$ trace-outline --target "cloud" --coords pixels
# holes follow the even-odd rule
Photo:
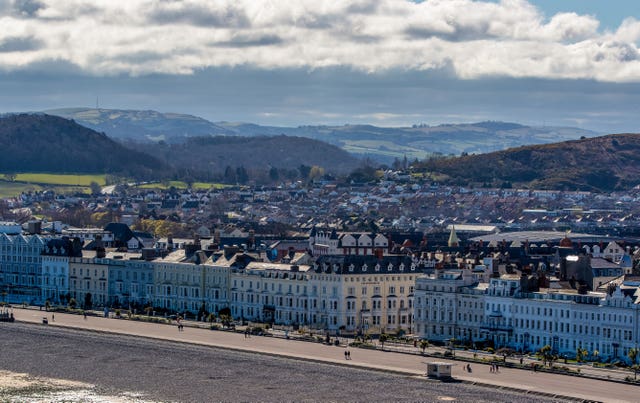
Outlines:
[[[377,73],[396,69],[429,73],[449,69],[459,78],[474,79],[489,77],[580,79],[613,82],[640,82],[640,22],[630,16],[613,32],[599,30],[599,21],[592,16],[561,12],[547,19],[535,6],[524,0],[503,0],[499,2],[464,0],[428,0],[421,2],[405,0],[346,0],[337,2],[310,0],[140,0],[133,2],[81,0],[7,0],[0,8],[0,49],[10,56],[0,58],[0,70],[16,71],[54,61],[74,65],[86,74],[102,76],[106,75],[189,74],[208,68],[244,66],[264,70],[299,68],[311,70],[333,67],[341,67],[369,73]]]

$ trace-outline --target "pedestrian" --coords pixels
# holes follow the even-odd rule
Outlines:
[[[520,361],[519,359],[520,363],[521,366],[523,363],[523,357],[520,357]]]
[[[470,364],[467,364],[467,372],[471,373],[472,372]]]
[[[345,350],[344,354],[345,360],[348,360],[348,351]]]
[[[351,360],[351,356],[350,351],[349,349],[347,352],[348,359]]]
[[[52,322],[56,321],[55,320],[55,316],[56,315],[52,314]]]
[[[498,373],[499,373],[499,366],[496,362],[495,367],[495,372]]]
[[[490,367],[490,372],[493,373],[494,371],[494,364],[492,363]]]
[[[83,311],[83,316],[85,321],[87,319],[87,315],[86,312]]]

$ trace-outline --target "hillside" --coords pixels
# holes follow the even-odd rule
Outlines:
[[[176,113],[163,113],[155,111],[121,110],[82,108],[66,108],[45,111],[45,113],[75,120],[82,125],[97,131],[107,133],[111,138],[141,141],[153,141],[182,142],[187,137],[217,135],[231,135],[235,132],[195,116]]]
[[[422,159],[435,155],[459,155],[463,153],[485,153],[530,144],[541,144],[595,136],[596,133],[576,128],[556,127],[532,127],[503,122],[484,122],[469,124],[445,124],[436,126],[416,125],[409,127],[379,127],[371,125],[315,126],[302,126],[294,128],[271,127],[249,124],[236,124],[225,122],[216,123],[241,135],[279,134],[294,135],[316,139],[336,145],[353,154],[367,157],[386,163],[391,163],[395,158]]]
[[[469,124],[417,125],[410,127],[381,127],[370,125],[310,126],[287,127],[265,126],[249,123],[219,122],[214,123],[195,116],[151,111],[119,110],[80,108],[57,109],[47,112],[76,120],[80,124],[107,134],[114,138],[138,141],[163,140],[169,143],[182,143],[189,137],[230,135],[241,136],[274,136],[283,135],[309,138],[333,144],[354,155],[363,156],[385,163],[392,163],[396,158],[423,159],[433,155],[459,155],[463,153],[485,153],[524,145],[549,143],[595,136],[595,132],[571,127],[531,127],[515,123],[495,122],[482,122]]]
[[[628,189],[640,184],[640,134],[614,134],[605,136],[543,145],[520,147],[492,153],[451,158],[431,159],[417,165],[415,170],[430,174],[432,178],[447,183],[482,186],[523,186],[540,189],[607,191]]]
[[[179,169],[195,172],[201,172],[205,171],[213,174],[225,172],[229,168],[235,169],[240,167],[264,173],[268,173],[271,168],[275,168],[283,172],[297,169],[302,165],[323,167],[326,173],[341,174],[348,173],[360,164],[359,160],[338,147],[320,141],[299,137],[279,136],[240,137],[234,136],[200,137],[189,138],[183,144],[159,144],[145,145],[145,151],[161,159]]]
[[[92,173],[102,173],[117,174],[137,178],[146,178],[151,176],[154,171],[166,168],[165,164],[145,154],[128,149],[104,135],[96,132],[67,119],[43,114],[19,114],[0,117],[0,143],[3,155],[0,161],[0,172]]]

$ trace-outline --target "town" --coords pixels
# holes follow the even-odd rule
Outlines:
[[[640,339],[638,311],[640,243],[634,236],[638,221],[637,193],[612,194],[514,189],[469,189],[414,182],[406,174],[391,171],[376,185],[347,186],[335,183],[289,184],[272,189],[243,187],[212,190],[150,190],[124,186],[91,195],[57,195],[51,192],[31,193],[4,200],[0,228],[0,289],[3,303],[37,305],[47,308],[59,306],[102,312],[114,312],[205,321],[219,320],[270,324],[322,334],[379,337],[384,334],[405,335],[439,344],[533,352],[548,347],[555,356],[575,357],[581,353],[597,360],[631,362]],[[39,215],[59,218],[54,221],[34,219]]]

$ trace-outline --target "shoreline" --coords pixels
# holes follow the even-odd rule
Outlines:
[[[48,323],[50,327],[67,328],[71,330],[89,331],[97,334],[124,335],[162,341],[177,341],[186,345],[205,346],[224,350],[297,360],[312,363],[330,364],[346,368],[362,369],[413,377],[426,381],[424,361],[431,357],[397,353],[386,351],[351,348],[354,359],[346,362],[343,357],[344,348],[313,343],[258,336],[244,338],[241,334],[222,331],[214,331],[187,326],[183,332],[178,332],[175,326],[119,319],[110,319],[90,316],[86,321],[81,316],[56,312],[57,321]],[[441,358],[436,360],[452,363],[454,367],[453,375],[457,384],[480,386],[496,390],[507,390],[517,392],[525,396],[539,396],[567,400],[634,401],[624,393],[635,393],[638,389],[632,385],[616,384],[616,388],[629,389],[606,394],[592,395],[587,388],[583,387],[584,382],[601,384],[600,391],[610,389],[611,382],[562,375],[538,373],[533,375],[530,371],[505,367],[499,376],[488,376],[488,365],[473,363],[473,372],[469,373],[462,371],[458,362]],[[51,316],[49,312],[15,308],[16,318],[20,322],[36,324],[46,315]],[[557,388],[562,388],[562,394]]]

